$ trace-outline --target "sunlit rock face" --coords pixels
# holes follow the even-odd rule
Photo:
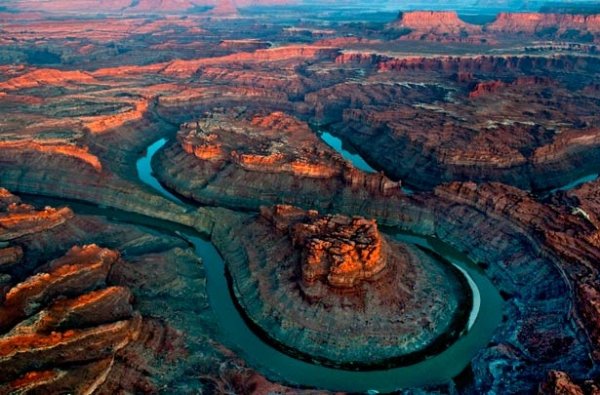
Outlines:
[[[600,29],[600,16],[596,14],[568,14],[525,12],[516,13],[504,12],[499,13],[493,21],[480,25],[471,24],[461,20],[456,12],[450,11],[411,11],[407,12],[401,12],[396,20],[387,26],[391,29],[404,29],[408,33],[401,38],[405,40],[424,40],[444,42],[480,43],[496,43],[500,36],[535,36],[547,38],[560,38],[566,33],[577,36],[584,37],[588,40],[599,37]]]
[[[549,13],[500,13],[494,22],[485,27],[492,32],[515,33],[534,33],[549,29],[562,33],[568,30],[576,30],[584,32],[600,33],[600,15],[555,14]]]
[[[402,28],[409,29],[416,33],[425,34],[429,33],[439,35],[445,34],[448,35],[458,35],[462,33],[481,33],[481,27],[466,23],[459,18],[457,12],[447,11],[442,12],[430,11],[413,11],[411,12],[402,12],[396,21],[389,26],[395,28]]]
[[[332,216],[314,220],[308,223],[297,224],[292,231],[293,243],[302,249],[302,277],[304,285],[308,287],[318,281],[325,282],[332,287],[349,288],[354,287],[361,281],[370,279],[385,268],[386,260],[382,255],[382,240],[378,232],[376,222],[367,220],[363,218],[349,218],[341,216]]]

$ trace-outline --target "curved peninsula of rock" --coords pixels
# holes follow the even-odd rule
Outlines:
[[[217,113],[199,121],[183,124],[175,142],[157,154],[154,168],[159,179],[166,185],[184,196],[205,204],[257,210],[261,206],[290,202],[303,207],[330,211],[333,204],[342,212],[352,211],[346,206],[391,200],[396,201],[403,197],[399,182],[395,182],[380,174],[369,174],[359,171],[318,138],[304,122],[281,112],[265,115],[257,115],[248,120],[243,117]]]
[[[394,241],[379,233],[375,220],[337,215],[320,216],[317,212],[280,205],[270,209],[263,207],[260,213],[216,236],[230,242],[223,252],[232,276],[233,288],[240,307],[257,330],[290,354],[326,365],[350,369],[382,368],[416,361],[444,348],[463,332],[471,306],[471,292],[465,280],[456,269],[414,246]]]

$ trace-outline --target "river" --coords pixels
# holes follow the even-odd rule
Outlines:
[[[338,152],[345,159],[353,164],[357,168],[367,173],[377,173],[378,171],[368,164],[366,160],[352,147],[345,144],[341,139],[326,131],[319,131],[317,134],[326,144]],[[406,186],[402,186],[401,189],[405,194],[410,195],[415,192]]]

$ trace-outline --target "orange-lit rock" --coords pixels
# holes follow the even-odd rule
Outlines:
[[[476,98],[497,92],[504,88],[513,87],[523,87],[539,85],[552,86],[553,84],[551,80],[546,79],[539,77],[520,77],[511,83],[507,83],[502,81],[484,81],[476,83],[476,84],[469,94],[469,98]]]
[[[0,241],[7,241],[29,234],[35,233],[61,225],[67,220],[73,216],[73,212],[67,207],[58,209],[48,207],[40,211],[35,211],[32,206],[13,203],[9,205],[6,212],[0,213]]]
[[[100,360],[87,363],[83,363],[69,369],[56,369],[41,371],[32,371],[25,374],[19,378],[5,385],[0,385],[0,392],[6,391],[10,393],[14,392],[18,393],[27,392],[52,393],[62,393],[66,392],[81,393],[91,393],[97,390],[102,384],[111,371],[115,361],[113,357],[108,357]]]
[[[21,202],[20,198],[12,194],[11,192],[4,188],[0,187],[0,210],[5,211],[6,211],[8,207],[14,204],[17,204]]]
[[[469,24],[459,19],[457,12],[447,11],[413,11],[409,12],[401,12],[397,21],[390,25],[395,28],[404,28],[413,30],[419,33],[447,34],[456,35],[463,33],[480,33],[482,29],[478,26]]]
[[[267,203],[274,204],[299,200],[305,202],[307,208],[330,210],[331,204],[339,204],[345,211],[353,198],[376,205],[386,205],[403,198],[400,182],[391,180],[381,173],[366,173],[355,168],[334,150],[327,145],[303,122],[282,112],[252,115],[225,113],[214,113],[198,121],[182,124],[175,143],[159,154],[161,166],[157,166],[157,172],[162,181],[172,188],[204,203],[226,201],[230,205],[256,208]]]
[[[57,144],[52,142],[48,142],[35,140],[18,140],[14,141],[0,141],[0,150],[11,150],[26,151],[31,150],[43,153],[62,155],[72,157],[84,162],[93,168],[96,172],[102,172],[102,165],[98,157],[91,153],[87,147],[81,147],[70,144]]]
[[[180,77],[192,76],[201,66],[222,64],[285,61],[289,61],[293,63],[306,59],[333,59],[338,53],[338,49],[333,47],[291,45],[274,48],[264,49],[260,49],[253,52],[243,52],[221,57],[192,60],[177,60],[170,63],[162,72],[168,75],[172,75]]]
[[[113,354],[124,347],[139,336],[141,320],[140,316],[134,316],[131,320],[115,322],[86,329],[72,329],[62,332],[53,332],[49,334],[42,334],[10,335],[0,338],[0,369],[6,374],[5,378],[16,377],[25,372],[33,366],[51,366],[57,363],[65,363],[104,358]]]
[[[131,317],[133,313],[132,300],[132,295],[128,288],[113,286],[83,294],[74,298],[57,300],[36,316],[33,321],[18,326],[12,331],[23,334],[28,333],[44,333],[69,328],[87,327],[106,323]]]
[[[379,233],[375,221],[338,215],[321,215],[313,210],[304,210],[288,205],[278,205],[271,208],[261,207],[260,214],[250,215],[239,223],[228,224],[224,221],[215,227],[214,234],[222,250],[232,276],[234,291],[245,314],[260,329],[262,334],[292,349],[296,355],[336,366],[392,366],[394,358],[413,352],[420,353],[434,338],[447,335],[446,329],[464,324],[465,316],[457,310],[462,303],[468,303],[458,276],[449,266],[438,263],[431,257],[413,246],[396,241]],[[397,317],[412,317],[405,320]]]
[[[61,295],[65,295],[82,293],[105,284],[107,276],[111,267],[118,258],[118,254],[112,251],[100,248],[94,245],[90,245],[83,248],[75,247],[64,257],[49,263],[48,268],[43,271],[10,289],[6,295],[4,302],[0,307],[0,329],[6,330],[19,321],[34,312],[49,301]]]
[[[269,172],[273,173],[288,172],[300,177],[328,178],[337,176],[341,174],[341,169],[334,165],[328,164],[319,160],[321,153],[312,151],[316,148],[308,145],[312,141],[318,141],[305,124],[292,117],[277,111],[266,116],[256,116],[246,125],[251,129],[244,129],[243,123],[237,123],[227,126],[222,123],[216,123],[209,119],[204,122],[189,123],[182,126],[186,133],[181,133],[179,137],[183,150],[188,153],[192,153],[198,158],[203,160],[214,161],[228,160],[245,169],[258,172]],[[301,144],[290,152],[288,139],[297,141]],[[242,142],[248,138],[257,140],[251,146]],[[228,137],[232,134],[236,136],[234,142]]]
[[[116,115],[96,116],[94,117],[84,118],[84,125],[93,133],[103,133],[114,129],[124,125],[126,123],[142,119],[148,108],[150,102],[146,99],[142,99],[133,103],[133,109],[122,112]]]
[[[84,84],[93,84],[98,82],[91,74],[79,71],[65,71],[54,69],[38,69],[0,83],[0,90],[16,90],[43,86],[48,85],[61,85]]]
[[[303,249],[302,276],[307,285],[313,284],[317,281],[325,281],[330,285],[336,287],[355,287],[359,281],[366,280],[381,272],[386,267],[386,261],[382,251],[382,240],[378,232],[377,225],[374,220],[368,220],[359,217],[351,218],[340,216],[329,216],[306,223],[301,223],[294,226],[292,233],[294,244]]]

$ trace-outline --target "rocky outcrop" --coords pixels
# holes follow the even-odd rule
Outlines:
[[[44,19],[40,14],[4,14],[0,42],[3,47],[0,71],[1,128],[0,182],[18,191],[80,200],[179,223],[209,233],[231,263],[240,301],[273,340],[295,345],[302,356],[331,364],[354,349],[387,366],[419,359],[395,359],[392,351],[418,349],[422,358],[435,349],[420,350],[450,323],[445,279],[456,276],[441,270],[439,259],[411,245],[395,243],[383,234],[375,235],[370,221],[346,219],[332,235],[320,223],[336,223],[339,214],[377,219],[377,223],[437,236],[478,261],[505,298],[503,321],[460,378],[438,392],[493,393],[531,393],[552,369],[566,372],[585,393],[592,391],[586,380],[598,376],[598,233],[600,215],[596,184],[540,199],[507,185],[482,183],[495,180],[538,192],[568,183],[598,167],[598,64],[591,18],[561,17],[555,31],[540,22],[506,22],[506,30],[474,27],[447,13],[406,13],[399,29],[381,29],[379,24],[347,23],[324,26],[304,16],[297,27],[263,15],[230,22],[203,12],[179,13],[191,3],[148,0],[125,4],[114,17]],[[14,349],[22,341],[43,367],[17,356],[9,381],[0,373],[1,392],[183,393],[299,392],[271,384],[213,341],[218,335],[206,294],[203,267],[181,239],[97,217],[82,217],[67,209],[33,209],[0,189],[0,306],[8,303],[5,335]],[[184,122],[178,137],[157,155],[152,169],[167,186],[204,204],[250,209],[253,213],[235,214],[222,209],[184,207],[160,197],[137,179],[134,163],[149,144],[174,132]],[[360,172],[323,144],[305,123],[306,119],[350,144],[373,166],[431,192],[402,194],[399,183],[382,174]],[[95,245],[121,254],[103,281],[103,268],[91,269],[95,261],[72,263],[72,270],[50,268],[74,246]],[[87,1],[37,3],[41,11],[89,8],[89,13],[111,13],[118,0],[90,7]],[[274,222],[260,206],[283,203],[302,207],[297,246],[293,244],[294,216],[278,206],[282,219]],[[378,344],[394,344],[393,349],[369,349],[371,328],[382,325]],[[79,360],[70,341],[80,343],[94,360]],[[219,2],[226,15],[251,1]],[[572,389],[567,379],[556,374],[555,387]],[[324,339],[329,349],[297,339]],[[73,293],[53,297],[63,282]],[[419,277],[430,279],[431,289],[419,288]],[[405,40],[430,40],[454,44],[409,43]],[[418,317],[398,322],[413,307]],[[473,183],[438,184],[458,180],[477,181]],[[72,361],[60,363],[56,351]],[[302,270],[310,260],[317,270]],[[178,15],[144,17],[155,12]],[[431,318],[437,311],[446,321]]]
[[[264,388],[277,388],[263,377],[243,365],[234,355],[212,340],[215,319],[208,303],[205,278],[202,265],[181,239],[154,232],[149,233],[142,227],[111,223],[101,217],[72,215],[65,221],[52,227],[40,227],[33,233],[15,234],[0,245],[0,378],[0,393],[139,393],[156,393],[165,388],[181,393],[192,381],[194,388],[209,391],[226,376],[239,378],[239,388],[251,388],[253,382]],[[20,199],[0,187],[0,212],[4,212],[19,204]],[[103,248],[89,242],[94,241],[111,248]],[[190,363],[194,366],[193,373],[188,374]],[[20,204],[21,211],[30,206]],[[117,250],[124,252],[126,261]]]
[[[6,141],[0,141],[0,150],[11,152],[11,150],[20,151],[36,151],[43,154],[58,155],[68,156],[84,162],[98,172],[102,172],[102,165],[98,157],[89,152],[88,147],[80,147],[74,144],[61,144],[50,141],[38,140],[24,140]]]
[[[62,224],[73,216],[73,212],[67,208],[56,209],[49,207],[39,211],[35,210],[32,206],[24,204],[12,203],[6,207],[5,211],[0,214],[0,241],[8,241],[22,236],[47,230]]]
[[[464,42],[486,44],[494,42],[499,33],[510,35],[520,34],[531,35],[540,35],[559,38],[563,34],[567,32],[576,32],[580,35],[588,33],[595,34],[600,33],[600,16],[596,14],[586,15],[526,12],[522,13],[500,13],[493,22],[481,26],[467,23],[461,20],[455,11],[410,11],[400,13],[397,20],[387,26],[392,29],[405,29],[410,32],[401,39],[422,40],[430,40],[452,42]],[[469,36],[475,36],[477,40],[469,39]]]
[[[317,118],[334,123],[329,130],[358,149],[364,158],[385,171],[388,176],[399,179],[418,188],[430,188],[439,183],[455,180],[499,181],[526,189],[543,190],[566,184],[569,180],[592,171],[599,162],[597,132],[593,125],[594,113],[583,109],[595,107],[595,94],[576,95],[556,80],[534,76],[522,76],[506,80],[473,80],[462,74],[456,84],[468,94],[459,94],[449,87],[439,87],[434,84],[411,88],[409,84],[357,86],[353,89],[328,88],[307,95],[306,101],[320,105],[316,109]]]
[[[399,58],[387,60],[379,64],[379,69],[383,71],[402,71],[421,70],[440,71],[454,73],[464,72],[489,73],[523,72],[531,74],[544,70],[581,71],[592,71],[598,64],[598,60],[591,57],[584,57],[565,55],[553,55],[545,57],[540,57],[524,55],[508,55],[504,56],[498,55],[479,55],[475,56],[414,57]]]
[[[367,280],[378,274],[385,268],[386,258],[383,254],[382,240],[374,220],[369,221],[363,218],[349,218],[341,216],[329,216],[304,223],[300,223],[294,226],[292,233],[293,243],[302,249],[302,277],[305,287],[309,287],[318,281],[323,282],[333,287],[349,288],[356,287],[359,282]]]
[[[543,379],[542,373],[563,365],[579,380],[595,376],[593,363],[580,357],[597,348],[597,319],[588,297],[579,296],[581,285],[594,283],[598,250],[595,234],[597,230],[583,219],[558,206],[541,204],[521,190],[500,184],[453,183],[436,189],[435,196],[428,199],[435,218],[432,230],[433,234],[446,235],[446,240],[469,252],[471,259],[483,262],[487,273],[497,283],[507,300],[505,310],[511,317],[531,317],[520,322],[518,318],[501,325],[496,334],[498,345],[484,350],[473,362],[475,373],[491,384],[485,387],[491,390],[503,387],[502,381],[509,377],[513,385],[526,389],[534,376],[537,383]],[[500,372],[488,368],[493,361],[507,367]],[[522,372],[509,373],[509,366],[522,365]],[[526,354],[522,356],[511,354],[510,349],[524,350]]]
[[[473,99],[491,94],[496,93],[505,88],[516,87],[524,87],[540,85],[551,87],[556,85],[552,80],[541,77],[537,77],[519,77],[514,81],[509,83],[507,82],[497,80],[477,82],[469,93],[469,98]]]
[[[141,120],[148,109],[149,104],[149,100],[145,99],[141,99],[133,103],[133,108],[114,115],[106,115],[86,117],[82,119],[86,128],[90,130],[93,133],[103,133],[115,129],[133,121]]]
[[[31,88],[49,85],[59,85],[63,86],[71,84],[93,84],[98,82],[91,74],[79,71],[64,71],[53,69],[38,69],[0,83],[0,90],[6,91]]]

